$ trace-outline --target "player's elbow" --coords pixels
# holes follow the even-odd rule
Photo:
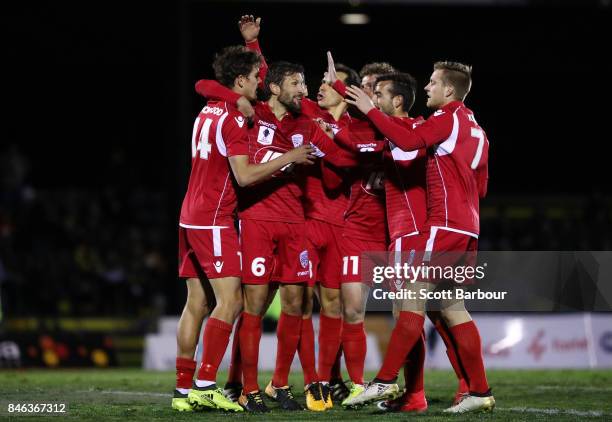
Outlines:
[[[238,185],[239,186],[243,188],[246,187],[250,186],[254,181],[249,178],[248,176],[240,175],[236,175],[236,181]]]

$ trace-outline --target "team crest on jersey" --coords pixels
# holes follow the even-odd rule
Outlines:
[[[303,141],[304,139],[302,134],[295,134],[291,136],[291,139],[294,147],[296,148],[300,147],[303,143]]]
[[[243,116],[238,116],[234,118],[239,127],[242,128],[244,124],[244,120]]]
[[[274,133],[275,133],[274,129],[264,126],[260,126],[257,140],[259,144],[266,145],[271,145],[273,141]]]
[[[300,264],[301,264],[303,268],[308,268],[309,262],[308,252],[309,251],[305,250],[300,253]]]

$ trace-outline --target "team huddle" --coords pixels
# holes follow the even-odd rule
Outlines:
[[[437,62],[425,90],[432,115],[427,119],[410,115],[418,87],[414,78],[386,63],[365,64],[360,73],[327,57],[328,66],[315,100],[308,100],[302,65],[281,61],[267,64],[259,47],[260,19],[243,15],[238,26],[247,46],[226,47],[214,59],[215,80],[199,80],[195,90],[208,101],[194,123],[192,138],[192,168],[179,222],[179,277],[187,279],[188,297],[178,325],[176,370],[177,378],[172,407],[182,412],[209,408],[233,411],[268,412],[264,396],[286,410],[302,410],[287,381],[296,351],[303,369],[306,409],[320,412],[339,404],[349,410],[375,402],[384,411],[424,412],[427,408],[423,379],[425,351],[424,320],[429,317],[446,345],[448,358],[457,376],[458,388],[449,413],[493,410],[495,403],[485,373],[478,330],[461,300],[442,300],[439,312],[428,311],[426,299],[404,299],[393,302],[395,324],[383,363],[374,381],[363,381],[366,354],[365,311],[372,280],[362,264],[365,251],[388,251],[399,262],[408,254],[421,263],[448,252],[476,253],[479,230],[479,199],[486,195],[488,175],[488,139],[472,113],[463,103],[471,87],[471,67],[457,62]],[[263,316],[277,292],[281,303],[274,374],[262,391],[258,382],[258,358]],[[225,388],[217,387],[217,372],[235,325],[230,368]],[[435,279],[392,285],[389,289],[429,290],[440,288]],[[315,295],[320,305],[318,352],[316,357],[312,312]],[[202,324],[206,316],[201,364],[196,374],[195,352]],[[351,383],[344,383],[339,365],[343,356]],[[402,392],[396,382],[402,367],[405,385]]]

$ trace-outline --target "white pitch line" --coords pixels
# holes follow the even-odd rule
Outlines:
[[[576,416],[582,416],[584,417],[588,416],[592,417],[609,416],[601,411],[582,411],[574,409],[544,408],[531,408],[521,407],[505,408],[495,407],[495,411],[519,412],[520,413],[534,413],[551,415],[566,414]]]

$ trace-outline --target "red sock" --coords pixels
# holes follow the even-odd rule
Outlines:
[[[424,317],[416,313],[405,311],[401,311],[392,333],[385,357],[381,368],[376,377],[381,380],[386,381],[395,380],[409,353],[421,337],[424,323]]]
[[[304,386],[319,381],[316,369],[314,346],[314,333],[312,321],[312,318],[308,318],[302,319],[301,334],[298,346],[298,353],[303,371],[304,379]]]
[[[418,392],[424,389],[424,373],[425,349],[425,335],[423,331],[420,338],[408,354],[406,363],[404,366],[404,375],[406,391],[409,393]]]
[[[240,353],[239,340],[239,335],[238,335],[241,324],[242,318],[239,318],[237,322],[232,343],[232,351],[227,382],[228,383],[238,384],[242,384],[242,365]]]
[[[481,394],[487,393],[489,388],[484,368],[481,339],[477,327],[473,321],[469,321],[449,328],[457,345],[458,357],[466,373],[468,383],[470,392]]]
[[[336,362],[336,357],[337,359],[341,341],[342,319],[340,318],[330,318],[321,313],[320,315],[319,336],[319,348],[318,352],[319,366],[319,374],[320,380],[329,382],[332,376],[332,369]]]
[[[331,375],[330,379],[333,380],[342,380],[341,363],[341,359],[343,354],[342,339],[342,330],[340,330],[340,344],[335,360],[334,364],[331,370]]]
[[[199,380],[216,381],[216,377],[219,366],[227,348],[232,329],[232,325],[218,319],[212,317],[207,320],[203,336],[203,352],[201,365],[199,369],[197,377]]]
[[[261,317],[243,312],[241,318],[242,321],[239,332],[239,346],[242,363],[243,377],[244,381],[243,388],[244,393],[248,393],[259,390],[258,379],[258,362],[259,346],[262,332],[261,321]]]
[[[350,379],[356,384],[362,384],[364,383],[363,379],[365,360],[367,349],[366,336],[363,322],[354,324],[343,322],[342,331],[342,340],[343,350],[345,357],[345,362]]]
[[[466,393],[469,390],[465,381],[463,370],[457,356],[456,345],[449,328],[442,319],[437,319],[434,324],[436,329],[443,341],[446,347],[446,353],[457,377],[459,382],[459,390]]]
[[[192,387],[193,377],[195,370],[196,366],[196,362],[192,359],[176,357],[176,388],[190,389]]]
[[[300,338],[302,320],[302,316],[295,316],[286,314],[282,311],[277,326],[277,350],[276,363],[272,381],[273,386],[278,387],[282,387],[288,385],[288,376],[290,371],[290,367],[294,358]]]

